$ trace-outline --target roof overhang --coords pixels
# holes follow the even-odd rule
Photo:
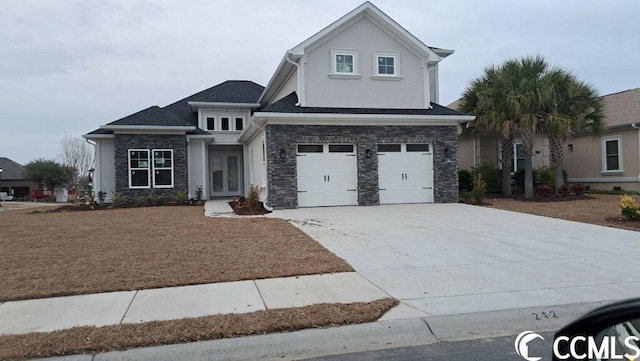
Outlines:
[[[188,135],[186,136],[188,140],[214,140],[215,138],[215,136],[213,135],[209,135],[197,134],[195,135]]]
[[[85,134],[81,136],[83,137],[83,138],[91,140],[96,140],[113,139],[115,135],[111,134]]]
[[[183,135],[190,131],[194,131],[196,128],[196,126],[158,126],[136,125],[102,125],[100,129],[110,130],[114,132],[114,134],[161,134],[165,135],[176,134]]]
[[[205,102],[189,101],[188,104],[193,112],[197,112],[198,109],[203,108],[242,108],[251,109],[260,107],[260,103],[242,103],[220,102]]]
[[[385,126],[456,126],[462,123],[474,120],[476,116],[460,115],[411,115],[389,114],[345,114],[323,113],[288,113],[256,112],[253,116],[250,125],[240,134],[239,141],[244,141],[252,138],[258,130],[264,129],[264,126],[271,124],[306,125],[332,125]]]
[[[302,57],[299,55],[293,55],[289,49],[283,57],[276,70],[269,81],[259,99],[258,102],[263,105],[272,99],[280,89],[282,85],[291,75],[291,74],[295,69],[295,65],[291,64],[287,59],[296,62]]]

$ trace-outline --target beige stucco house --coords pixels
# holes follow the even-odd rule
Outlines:
[[[603,96],[605,119],[606,124],[603,133],[596,135],[583,133],[577,134],[570,140],[566,142],[566,147],[564,167],[567,171],[570,183],[583,183],[592,189],[609,190],[618,189],[640,191],[640,88],[637,88]],[[459,134],[459,169],[469,169],[483,163],[489,163],[500,169],[500,138],[496,136],[478,135],[470,130],[471,125],[462,124]],[[548,140],[545,136],[537,136],[533,158],[535,167],[550,166]],[[524,158],[520,139],[516,138],[514,156],[513,171],[523,168]],[[447,106],[453,109],[459,109],[459,100]]]

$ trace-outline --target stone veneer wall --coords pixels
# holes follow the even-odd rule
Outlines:
[[[117,134],[114,136],[115,148],[115,159],[116,191],[122,194],[128,198],[129,202],[136,202],[138,197],[148,195],[152,192],[166,201],[170,201],[173,196],[178,192],[182,190],[187,190],[188,186],[187,177],[187,165],[188,167],[186,137],[183,135],[175,135]],[[129,149],[173,149],[174,175],[174,188],[129,189],[128,170],[128,153]]]
[[[457,147],[457,126],[328,126],[306,125],[268,125],[266,129],[267,163],[267,172],[269,192],[269,204],[276,209],[297,208],[296,145],[311,143],[355,144],[357,154],[358,204],[362,206],[379,205],[377,144],[382,143],[432,143],[434,155],[434,202],[439,203],[458,202]],[[286,159],[280,159],[280,149],[286,149]],[[365,156],[366,149],[371,149],[372,153],[371,159]]]

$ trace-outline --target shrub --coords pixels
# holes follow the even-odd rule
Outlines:
[[[534,181],[536,185],[548,185],[554,187],[555,185],[555,172],[554,168],[546,166],[542,166],[544,167],[539,167],[535,169],[534,176]]]
[[[175,202],[180,203],[186,203],[188,199],[188,194],[187,190],[180,190],[172,197]]]
[[[472,197],[472,192],[470,191],[462,191],[460,194],[461,199],[466,203],[468,203],[471,201]]]
[[[566,184],[559,187],[558,188],[558,192],[561,197],[568,197],[571,192],[571,187],[570,187]]]
[[[146,206],[151,205],[157,205],[161,203],[161,198],[156,194],[152,191],[151,193],[145,196],[144,195],[139,197],[137,201],[141,204]]]
[[[264,188],[256,185],[251,185],[249,189],[248,195],[246,199],[249,208],[254,210],[259,208],[260,206],[260,196]]]
[[[106,196],[106,192],[102,191],[99,191],[98,194],[97,193],[99,203],[104,203]]]
[[[195,191],[195,200],[199,202],[201,202],[203,199],[203,188],[202,186],[198,186]]]
[[[127,197],[121,193],[119,192],[112,193],[112,201],[116,207],[120,207],[126,205],[129,201]]]
[[[548,185],[543,184],[543,185],[538,186],[536,189],[538,194],[543,197],[548,197],[554,193],[554,188]]]
[[[627,195],[623,195],[617,205],[621,208],[621,213],[625,218],[630,219],[640,219],[640,206],[636,205],[635,201],[631,195],[625,194]]]
[[[473,181],[473,187],[471,193],[474,203],[478,205],[481,205],[484,199],[486,192],[487,186],[486,182],[482,179],[482,175],[478,173],[475,177]]]
[[[480,175],[486,185],[486,193],[493,194],[498,194],[502,193],[502,170],[494,168],[492,164],[488,163],[484,163],[471,169],[475,180],[475,176]]]
[[[582,184],[578,183],[571,186],[571,193],[572,193],[577,196],[583,196],[586,190],[586,186]]]
[[[462,192],[470,191],[472,189],[473,185],[473,175],[471,171],[464,169],[458,171],[459,191]]]

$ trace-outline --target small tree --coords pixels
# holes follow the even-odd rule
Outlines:
[[[36,182],[47,189],[53,191],[58,186],[65,182],[65,170],[63,166],[53,160],[40,159],[30,162],[25,165],[26,172],[25,177]]]
[[[60,155],[65,172],[65,179],[72,188],[76,190],[76,203],[80,202],[80,191],[86,184],[86,180],[88,176],[89,172],[93,165],[93,152],[91,146],[81,138],[66,134],[61,142]]]

